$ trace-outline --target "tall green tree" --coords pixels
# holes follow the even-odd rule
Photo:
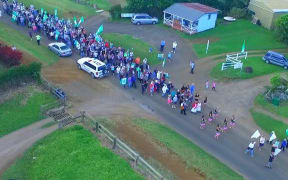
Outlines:
[[[284,15],[284,16],[279,17],[276,22],[275,27],[276,32],[278,36],[284,43],[288,44],[288,15]]]

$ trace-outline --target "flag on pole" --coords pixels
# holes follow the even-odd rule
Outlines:
[[[103,23],[98,29],[96,33],[96,35],[100,35],[103,31],[104,30]]]
[[[209,45],[210,45],[210,41],[208,39],[206,49],[206,55],[208,53]]]
[[[47,13],[45,10],[43,18],[43,22],[46,22],[47,18],[48,18]]]
[[[270,137],[269,142],[275,140],[277,137],[274,131],[272,131],[272,133]]]
[[[41,15],[43,15],[44,11],[43,7],[42,9],[41,7]]]
[[[74,23],[74,26],[77,27],[77,20],[75,16],[74,17],[74,21],[73,19]]]
[[[245,40],[244,40],[242,45],[242,49],[241,52],[245,52]]]
[[[253,138],[257,138],[261,136],[259,131],[257,129],[251,137],[251,140]]]
[[[166,63],[166,58],[164,58],[162,64],[163,69]]]
[[[84,17],[82,16],[80,20],[81,23],[84,23]]]
[[[54,13],[55,16],[57,17],[58,12],[57,9],[58,8],[55,8]]]
[[[276,147],[274,154],[274,156],[277,156],[281,151],[281,149],[277,148]]]

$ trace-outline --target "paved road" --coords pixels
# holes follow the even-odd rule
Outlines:
[[[223,162],[232,168],[236,170],[241,174],[248,179],[276,179],[283,180],[288,178],[288,172],[286,169],[288,161],[288,156],[284,153],[280,154],[274,163],[274,167],[272,170],[264,168],[264,165],[268,159],[270,147],[266,146],[264,151],[260,152],[256,152],[255,157],[252,159],[244,154],[245,149],[249,143],[249,136],[253,133],[250,128],[244,125],[238,124],[237,128],[232,130],[220,138],[220,141],[215,141],[213,137],[215,130],[215,125],[212,126],[203,131],[199,129],[200,116],[190,115],[184,117],[180,115],[178,111],[172,110],[166,106],[166,100],[156,96],[152,98],[145,96],[139,96],[139,89],[137,90],[127,90],[122,92],[129,98],[134,98],[136,103],[147,107],[153,111],[162,121],[178,132],[194,142],[206,151],[210,153]],[[165,39],[167,44],[171,44],[176,39],[178,43],[177,59],[185,59],[184,63],[188,63],[190,57],[194,57],[189,43],[175,35],[172,31],[158,27],[144,26],[140,27],[123,23],[104,23],[105,32],[116,32],[130,34],[143,39],[155,46],[159,44],[160,40]],[[178,62],[175,62],[170,66],[171,72],[180,72],[180,75],[184,74],[187,69],[183,69],[183,60]],[[91,18],[88,22],[88,30],[92,31],[96,31],[99,26],[104,20],[97,17],[97,21]],[[12,24],[9,20],[6,20],[11,26],[23,31],[24,29]],[[181,86],[185,79],[183,76],[183,80],[175,81],[177,86]],[[121,89],[118,82],[115,79],[115,87]],[[254,128],[256,125],[250,125]],[[44,38],[43,42],[46,43]]]
[[[44,137],[52,132],[58,128],[56,124],[50,127],[46,128],[40,128],[44,125],[49,122],[53,121],[53,120],[49,118],[44,120],[43,120],[21,129],[7,135],[1,138],[0,139],[0,175],[4,172],[6,168],[8,168],[10,164],[12,164],[15,159],[19,157],[31,146],[38,140]]]

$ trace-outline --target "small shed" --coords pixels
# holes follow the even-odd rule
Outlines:
[[[217,17],[219,10],[199,3],[175,3],[163,11],[164,13],[164,21],[163,23],[181,31],[189,33],[190,35],[196,33],[204,31],[215,27]]]

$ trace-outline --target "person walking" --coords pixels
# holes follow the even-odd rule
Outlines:
[[[201,120],[200,125],[200,129],[204,129],[206,125],[205,118],[203,114]]]
[[[274,153],[270,153],[269,159],[267,164],[264,166],[271,169],[272,167],[272,163],[274,159],[275,158]]]
[[[195,64],[193,61],[190,61],[190,73],[193,74],[194,74]]]
[[[37,37],[36,38],[38,46],[40,45],[41,36],[39,34],[35,36]]]
[[[166,44],[165,40],[162,40],[160,46],[160,51],[163,52],[164,50],[165,44]]]
[[[209,80],[206,80],[205,84],[205,88],[208,89],[209,89]]]
[[[251,157],[254,157],[254,147],[256,142],[254,141],[252,141],[248,146],[246,150],[245,149],[245,154],[249,152]]]
[[[216,91],[216,82],[214,80],[212,83],[212,90],[215,91]]]
[[[180,105],[180,114],[182,114],[186,115],[186,111],[185,102],[182,102]]]
[[[258,145],[259,151],[261,151],[264,146],[265,142],[265,137],[263,136],[261,136],[259,140],[259,147]]]
[[[284,153],[287,145],[287,141],[284,137],[284,139],[281,144],[281,149]]]
[[[29,32],[29,36],[32,42],[33,36],[33,31],[29,31],[28,34]]]
[[[175,40],[172,45],[173,53],[175,54],[177,46],[177,42]]]
[[[220,131],[221,131],[220,125],[218,124],[217,123],[216,132],[214,137],[217,141],[219,137],[221,135]]]

